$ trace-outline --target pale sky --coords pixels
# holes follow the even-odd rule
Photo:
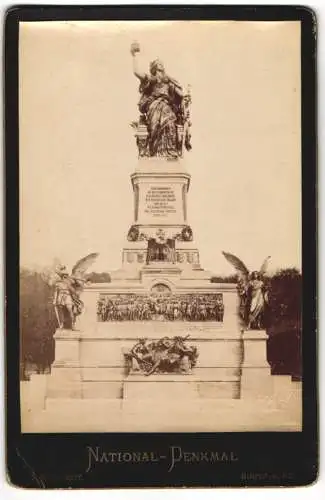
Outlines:
[[[217,274],[228,274],[233,270],[221,254],[223,250],[239,255],[250,269],[258,268],[267,255],[272,255],[270,270],[291,266],[301,267],[301,230],[300,49],[300,22],[190,22],[72,22],[20,23],[20,168],[21,264],[27,266],[47,266],[56,257],[69,266],[88,253],[96,250],[101,254],[93,270],[108,272],[119,268],[128,230],[133,221],[133,195],[130,177],[137,165],[137,150],[130,122],[138,118],[138,82],[132,72],[131,43],[136,39],[141,45],[140,62],[146,72],[151,59],[163,59],[167,73],[185,86],[190,83],[192,90],[192,151],[186,155],[187,170],[192,177],[188,198],[188,217],[200,255],[201,266]]]

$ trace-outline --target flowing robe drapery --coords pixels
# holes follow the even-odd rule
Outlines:
[[[250,299],[249,320],[251,324],[253,324],[261,320],[264,311],[265,303],[264,283],[260,280],[254,280],[250,283],[249,288]]]
[[[139,104],[139,110],[146,116],[146,120],[148,131],[148,148],[150,156],[158,156],[177,157],[176,130],[176,115],[177,109],[180,105],[181,99],[177,94],[175,90],[175,84],[167,79],[161,82],[156,81],[155,79],[146,75],[142,81],[139,90],[142,95]]]

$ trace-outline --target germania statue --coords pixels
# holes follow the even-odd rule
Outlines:
[[[139,44],[135,42],[131,46],[131,52],[133,59],[133,73],[140,81],[139,91],[141,95],[138,105],[140,113],[139,120],[131,124],[136,131],[137,144],[139,152],[139,156],[160,157],[175,159],[183,155],[184,147],[187,151],[191,149],[189,129],[191,125],[190,121],[189,106],[191,102],[191,97],[189,91],[184,93],[182,86],[175,80],[167,75],[163,64],[159,59],[150,62],[149,73],[142,73],[138,67],[137,55],[140,51]]]

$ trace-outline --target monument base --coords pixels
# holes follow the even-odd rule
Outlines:
[[[168,397],[195,398],[239,398],[242,352],[242,341],[240,332],[228,329],[214,321],[209,322],[157,321],[98,322],[85,331],[73,332],[66,330],[58,330],[55,336],[56,348],[56,359],[46,389],[48,398],[95,398],[112,399]],[[195,368],[188,374],[171,373],[146,375],[136,372],[132,374],[128,373],[125,355],[134,345],[140,337],[145,337],[148,342],[156,341],[167,335],[171,337],[184,337],[189,336],[188,343],[198,348],[199,356]]]
[[[238,332],[213,323],[164,322],[132,322],[113,323],[93,323],[93,327],[85,331],[75,332],[60,330],[55,334],[56,348],[56,359],[50,375],[33,375],[30,382],[21,382],[22,432],[219,432],[254,431],[301,431],[301,387],[299,383],[292,383],[290,377],[270,376],[270,369],[266,361],[266,334],[262,331]],[[167,334],[171,336],[190,334],[190,343],[197,346],[200,354],[195,367],[190,374],[153,374],[148,376],[138,373],[127,373],[125,364],[124,351],[133,345],[140,332],[150,339],[158,339]]]

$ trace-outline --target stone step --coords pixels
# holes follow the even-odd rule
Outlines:
[[[139,402],[135,405],[129,404],[121,406],[121,401],[103,401],[83,400],[75,401],[53,400],[47,402],[46,410],[41,412],[32,412],[24,419],[22,431],[27,432],[212,432],[271,431],[301,431],[301,416],[297,414],[293,415],[285,411],[256,404],[248,404],[242,401],[222,402],[217,405],[205,404],[194,410],[194,401],[182,407],[162,407],[153,412],[154,406]]]
[[[230,377],[225,381],[197,380],[189,381],[168,381],[164,380],[148,382],[143,381],[143,376],[139,381],[130,379],[125,381],[123,385],[123,398],[128,399],[148,399],[151,401],[157,401],[157,405],[163,404],[170,405],[170,401],[175,399],[186,402],[190,399],[223,398],[239,398],[239,380],[235,378]]]
[[[98,398],[94,399],[90,398],[81,398],[73,400],[69,398],[46,398],[45,409],[51,411],[78,413],[82,414],[107,412],[121,410],[128,412],[141,412],[162,413],[167,414],[171,411],[174,413],[185,413],[189,415],[205,412],[233,412],[244,411],[250,413],[261,411],[268,411],[271,409],[276,409],[276,404],[274,400],[268,399],[261,399],[253,402],[236,399],[189,399],[182,401],[165,401],[160,404],[154,403],[146,398],[144,399],[131,400],[115,398]]]
[[[45,403],[45,409],[54,412],[56,411],[61,412],[65,412],[73,414],[77,413],[78,414],[82,415],[86,413],[95,414],[104,413],[112,411],[118,411],[122,409],[122,399],[118,398],[113,398],[107,399],[101,398],[92,399],[94,398],[79,398],[73,400],[69,398],[46,398]]]

